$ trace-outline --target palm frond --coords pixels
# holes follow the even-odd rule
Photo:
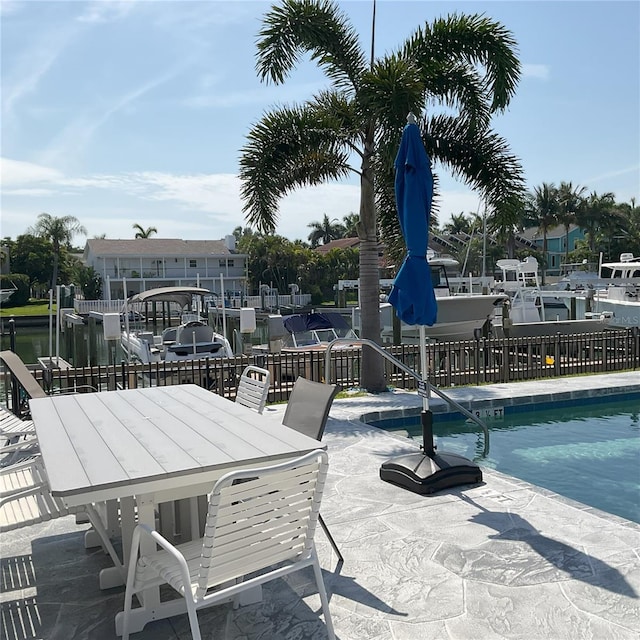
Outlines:
[[[261,80],[269,80],[281,84],[299,61],[302,53],[310,53],[311,57],[338,86],[354,89],[358,85],[360,75],[366,67],[366,59],[355,30],[334,2],[327,0],[285,0],[280,5],[273,5],[263,19],[263,26],[258,36],[256,69]]]
[[[427,152],[433,160],[437,160],[449,168],[453,173],[472,188],[479,190],[489,206],[496,206],[505,199],[522,196],[525,187],[522,168],[519,159],[512,153],[506,141],[490,129],[480,130],[470,125],[465,119],[439,115],[425,120],[423,131],[423,139]]]
[[[482,84],[490,99],[489,103],[491,112],[504,110],[515,93],[520,76],[520,64],[516,55],[517,44],[510,31],[501,24],[480,14],[468,15],[452,14],[417,29],[413,36],[408,39],[402,50],[402,56],[420,66],[429,78],[434,77],[434,70],[445,69],[457,65],[465,65],[471,71],[483,71]]]
[[[349,156],[339,126],[340,121],[316,105],[308,105],[302,107],[282,108],[266,113],[249,133],[247,143],[241,151],[240,165],[241,191],[247,222],[262,232],[272,232],[276,226],[278,214],[278,203],[281,197],[298,187],[316,185],[326,181],[344,178],[353,170],[348,164]]]

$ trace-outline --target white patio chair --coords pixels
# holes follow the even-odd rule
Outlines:
[[[253,365],[248,365],[242,373],[240,381],[238,385],[235,401],[262,414],[266,404],[270,383],[270,371]]]
[[[4,407],[0,407],[0,439],[5,439],[10,440],[18,436],[35,435],[35,429],[32,420],[23,420]]]
[[[41,456],[38,454],[28,459],[9,466],[0,468],[0,533],[7,532],[76,513],[86,513],[91,525],[98,535],[102,546],[124,577],[124,567],[94,506],[88,505],[71,508],[66,507],[61,499],[52,495]]]
[[[312,565],[324,613],[329,639],[335,638],[324,584],[313,541],[320,503],[328,466],[328,457],[325,451],[315,451],[294,460],[269,467],[230,472],[218,480],[209,496],[209,504],[204,538],[175,547],[157,532],[139,524],[134,532],[125,596],[123,624],[123,640],[128,640],[133,595],[149,587],[166,582],[184,597],[193,639],[201,640],[197,614],[199,609],[227,600],[242,591]],[[149,536],[161,549],[153,553],[139,556],[141,538]],[[256,576],[244,581],[244,577],[258,572]]]
[[[340,386],[321,383],[298,377],[289,398],[283,418],[282,424],[317,440],[321,440],[324,432],[333,400],[340,390]],[[335,551],[340,562],[344,562],[344,558],[322,517],[319,513],[318,517],[320,525]]]

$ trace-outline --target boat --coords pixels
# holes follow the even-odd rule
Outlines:
[[[165,287],[148,290],[131,296],[126,303],[123,312],[125,327],[121,335],[121,346],[129,361],[136,361],[144,363],[183,361],[210,358],[233,357],[233,351],[229,342],[224,336],[215,332],[200,315],[199,309],[203,309],[202,300],[211,294],[208,290],[197,287]],[[158,335],[144,328],[132,329],[130,323],[130,311],[137,311],[136,306],[149,302],[173,304],[179,308],[180,325],[167,327]]]
[[[482,335],[490,323],[496,309],[508,298],[504,293],[488,293],[484,294],[471,292],[453,293],[449,284],[448,271],[459,266],[458,261],[451,258],[437,257],[430,251],[427,257],[431,270],[431,275],[437,303],[437,320],[434,326],[425,326],[425,334],[428,339],[439,341],[449,341],[470,340]],[[394,321],[398,322],[393,308],[384,295],[380,305],[381,336],[383,344],[394,344]],[[416,344],[419,340],[419,326],[401,323],[400,328],[401,343]],[[360,327],[360,308],[355,308],[353,314],[353,325],[356,330]]]
[[[285,316],[279,315],[270,315],[268,319],[269,345],[257,345],[252,348],[253,355],[259,356],[268,353],[278,353],[284,356],[279,363],[278,370],[273,372],[272,377],[283,382],[296,380],[298,376],[314,379],[321,379],[324,375],[324,353],[331,342],[336,339],[342,338],[358,340],[358,336],[344,316],[336,312],[310,312]],[[353,360],[336,358],[332,365],[332,380],[353,379]],[[347,349],[360,348],[360,346],[345,343],[335,346],[334,352]],[[286,358],[287,354],[302,354],[309,354],[309,359]]]
[[[496,264],[502,272],[502,280],[497,282],[494,290],[509,294],[509,300],[503,307],[503,312],[494,316],[492,324],[492,332],[499,337],[540,337],[561,334],[566,335],[596,332],[606,329],[604,321],[607,314],[597,314],[579,319],[570,318],[569,307],[566,303],[575,293],[545,289],[540,285],[538,260],[529,255],[524,261],[510,259],[498,260]]]
[[[17,287],[13,284],[13,288],[10,288],[0,289],[0,304],[3,304],[8,301],[15,291],[17,291]]]
[[[622,253],[618,262],[604,262],[600,264],[598,279],[592,283],[577,296],[578,312],[586,316],[597,314],[606,314],[605,323],[608,328],[619,329],[640,327],[640,257],[634,257],[632,253]]]
[[[332,312],[313,312],[301,314],[293,314],[283,317],[282,323],[286,333],[282,348],[286,350],[324,350],[329,343],[338,338],[357,339],[357,335],[350,326],[345,317],[338,313]]]

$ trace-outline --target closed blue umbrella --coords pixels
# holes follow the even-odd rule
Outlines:
[[[409,114],[395,162],[395,194],[399,220],[407,248],[407,255],[395,279],[389,300],[396,310],[398,317],[407,324],[419,326],[422,383],[418,390],[423,399],[423,410],[421,416],[423,436],[423,454],[409,454],[383,463],[380,470],[380,478],[422,494],[426,494],[456,485],[478,482],[483,478],[477,465],[456,454],[440,452],[436,453],[433,441],[433,417],[429,407],[429,390],[427,368],[425,325],[432,326],[437,320],[437,306],[429,265],[426,259],[428,240],[429,222],[433,191],[433,179],[429,158],[424,148],[414,114]]]
[[[396,310],[399,318],[407,324],[432,326],[436,321],[437,315],[437,306],[429,266],[426,259],[428,244],[429,221],[433,192],[433,178],[429,159],[422,142],[421,135],[414,116],[410,114],[402,136],[399,150],[395,162],[396,173],[395,184],[396,205],[400,224],[407,248],[407,255],[395,279],[389,300]]]

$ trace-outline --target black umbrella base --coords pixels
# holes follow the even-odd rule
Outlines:
[[[482,472],[476,464],[458,454],[442,452],[429,455],[418,453],[398,457],[382,464],[380,470],[381,479],[419,494],[426,495],[455,486],[482,482]]]

